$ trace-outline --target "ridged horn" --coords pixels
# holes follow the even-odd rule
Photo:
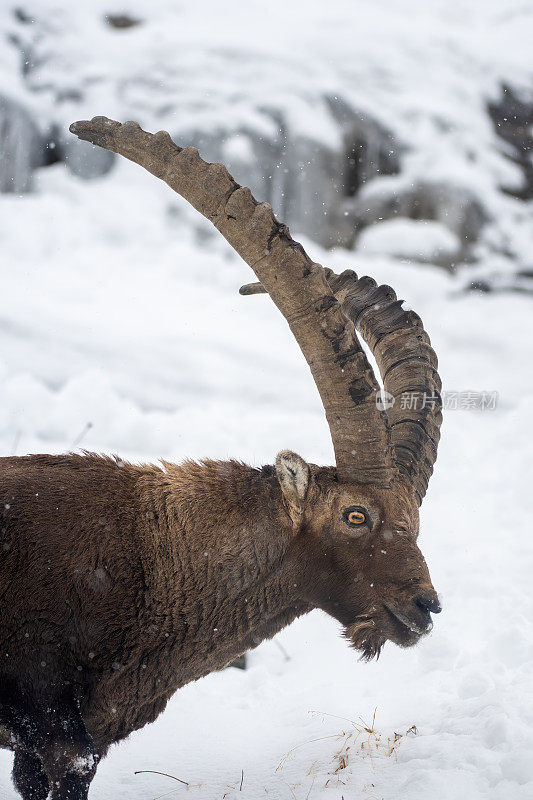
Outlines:
[[[194,147],[179,148],[165,131],[150,135],[133,122],[119,123],[103,117],[96,117],[91,120],[73,123],[69,130],[80,138],[124,156],[140,165],[165,182],[215,225],[220,232],[252,269],[285,318],[309,365],[323,403],[334,447],[338,477],[341,482],[365,482],[388,487],[394,474],[390,435],[386,416],[376,405],[377,381],[359,342],[353,325],[348,321],[330,288],[323,267],[312,262],[301,246],[291,238],[288,228],[277,221],[269,204],[256,202],[249,189],[238,186],[223,165],[205,163]]]
[[[426,492],[436,458],[442,420],[441,381],[437,371],[438,360],[419,316],[414,311],[404,310],[391,286],[378,286],[371,277],[359,277],[352,271],[347,271],[338,276],[326,269],[327,279],[336,298],[341,302],[343,310],[363,337],[373,353],[379,368],[386,393],[390,395],[387,411],[391,431],[394,459],[400,473],[408,477],[414,488],[420,505]]]
[[[372,278],[357,276],[355,272],[348,270],[339,275],[325,268],[325,274],[333,294],[342,305],[343,311],[361,334],[375,356],[388,398],[387,411],[391,432],[394,461],[400,473],[405,475],[412,484],[420,505],[424,497],[436,458],[442,420],[441,383],[437,370],[438,360],[420,318],[415,312],[405,310],[390,286],[378,286]],[[266,291],[260,282],[241,286],[241,295],[261,294]]]

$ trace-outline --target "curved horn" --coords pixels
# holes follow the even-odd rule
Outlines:
[[[441,383],[437,370],[438,360],[420,318],[416,313],[402,309],[402,301],[397,300],[395,292],[388,286],[378,286],[372,278],[366,276],[359,278],[354,271],[348,270],[339,275],[326,268],[325,273],[332,292],[341,304],[344,312],[352,321],[374,354],[383,380],[385,392],[390,395],[387,414],[389,420],[395,462],[401,474],[405,474],[413,485],[420,505],[425,494],[436,458],[442,420]],[[267,292],[260,282],[242,286],[239,291],[243,296]]]
[[[339,480],[343,482],[358,481],[388,486],[393,476],[390,436],[386,415],[376,407],[377,382],[355,332],[332,293],[321,266],[312,262],[301,246],[291,238],[287,227],[276,220],[269,204],[256,202],[248,188],[239,187],[222,164],[210,164],[203,161],[194,147],[179,148],[165,131],[150,135],[133,122],[122,124],[103,117],[96,117],[89,121],[79,121],[70,126],[70,131],[80,138],[122,155],[139,164],[164,181],[213,223],[230,244],[251,267],[287,321],[309,365],[323,403],[334,447]]]
[[[414,487],[420,505],[426,492],[436,458],[442,420],[441,381],[437,371],[438,360],[420,318],[415,312],[405,310],[390,286],[378,286],[372,278],[357,276],[352,270],[337,275],[327,270],[328,281],[335,296],[342,304],[343,311],[352,321],[374,354],[382,377],[385,391],[392,396],[387,413],[391,430],[394,460],[400,472],[408,477]]]

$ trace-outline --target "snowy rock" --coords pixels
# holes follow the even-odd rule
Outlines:
[[[79,177],[86,179],[92,179],[100,177],[110,171],[115,159],[115,154],[71,136],[65,142],[61,149],[62,157],[71,173]]]
[[[32,175],[34,168],[42,163],[42,142],[38,127],[29,111],[22,105],[7,97],[0,95],[0,193],[23,193],[30,190],[32,181]]]
[[[125,13],[117,14],[108,13],[104,17],[106,23],[111,27],[119,30],[123,30],[131,28],[141,24],[141,20]]]
[[[366,1],[359,11],[337,0],[326,22],[319,7],[303,11],[300,4],[273,3],[287,21],[281,31],[272,20],[260,24],[245,2],[237,2],[222,16],[215,0],[205,0],[203,8],[155,2],[148,13],[140,0],[130,0],[127,9],[108,7],[102,0],[80,7],[53,0],[40,0],[30,8],[0,11],[0,27],[11,44],[0,55],[0,85],[20,84],[26,107],[37,107],[46,129],[54,125],[65,132],[72,119],[104,112],[118,119],[137,118],[148,130],[167,129],[182,143],[195,143],[209,160],[225,160],[240,183],[249,185],[259,200],[267,200],[295,234],[302,233],[323,245],[353,247],[361,231],[375,222],[400,217],[441,222],[459,238],[462,246],[449,257],[437,256],[445,267],[504,254],[509,260],[503,271],[529,268],[531,212],[516,206],[515,197],[531,196],[531,79],[527,67],[529,51],[521,41],[524,11],[513,5],[501,17],[469,0],[462,15],[418,4],[416,30],[404,29],[413,6],[400,2],[384,16],[382,9]],[[111,157],[63,135],[51,162],[64,160],[75,175],[89,178],[103,175],[111,168]],[[483,36],[471,35],[478,25],[487,26]],[[205,18],[218,22],[206,31]],[[203,152],[199,139],[212,142]]]
[[[285,149],[281,166],[280,184],[284,186],[280,204],[286,208],[286,219],[289,226],[317,241],[323,246],[332,246],[342,244],[335,226],[332,222],[334,210],[338,204],[341,191],[341,178],[342,154],[334,148],[306,137],[297,137],[289,139]]]
[[[488,109],[497,134],[507,145],[504,149],[504,153],[514,162],[520,166],[523,174],[521,185],[504,187],[506,191],[523,200],[529,200],[533,198],[533,161],[532,157],[533,143],[533,95],[532,90],[519,92],[514,90],[511,86],[503,85],[500,100],[488,103]]]
[[[435,184],[420,182],[406,187],[403,177],[396,178],[380,178],[372,183],[350,203],[345,203],[345,212],[352,222],[355,234],[366,227],[382,221],[402,217],[413,220],[432,220],[449,229],[455,237],[448,237],[445,242],[441,233],[437,249],[442,251],[438,262],[447,267],[470,257],[473,246],[477,241],[488,218],[487,214],[480,201],[471,191],[452,184],[439,183]]]
[[[343,194],[348,197],[354,196],[368,182],[379,175],[392,175],[400,172],[400,154],[402,149],[393,132],[387,128],[367,112],[358,111],[338,96],[326,98],[333,116],[341,127],[343,140],[342,186]]]
[[[424,220],[398,219],[400,218],[377,223],[364,229],[357,240],[356,250],[370,254],[378,254],[388,255],[403,259],[438,264],[447,266],[459,260],[462,246],[459,238],[441,223]]]
[[[272,110],[268,115],[271,124],[269,133],[249,127],[236,130],[215,130],[211,132],[200,130],[181,131],[175,135],[175,140],[191,142],[198,148],[203,158],[209,161],[222,161],[240,184],[248,186],[257,199],[271,204],[277,216],[294,229],[327,246],[340,244],[334,216],[334,211],[341,196],[342,153],[337,149],[313,138],[291,135],[282,115]]]

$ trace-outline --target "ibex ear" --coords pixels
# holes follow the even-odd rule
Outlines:
[[[310,470],[308,464],[297,454],[289,450],[285,450],[280,452],[277,456],[276,461],[276,471],[279,482],[292,519],[296,525],[299,521],[304,510],[305,499],[308,491],[310,476]]]

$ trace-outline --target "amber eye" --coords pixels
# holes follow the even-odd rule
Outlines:
[[[358,506],[355,506],[345,509],[344,514],[344,519],[350,526],[355,527],[359,527],[369,523],[369,519],[368,514],[364,508]]]

